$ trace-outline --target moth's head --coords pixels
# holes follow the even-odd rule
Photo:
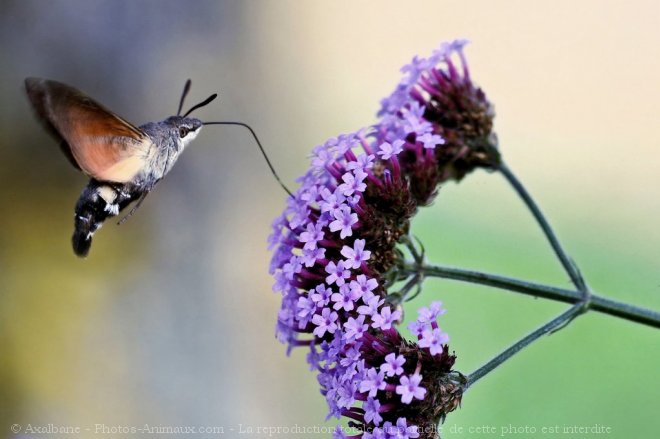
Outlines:
[[[181,116],[181,113],[185,99],[190,89],[191,83],[190,78],[186,82],[180,101],[177,114],[168,118],[161,123],[165,128],[170,138],[176,138],[179,146],[179,150],[183,149],[197,136],[203,125],[201,121],[195,118],[188,117],[188,115],[197,109],[202,107],[213,101],[217,96],[217,94],[213,94],[205,100],[191,107],[186,113]]]
[[[185,148],[192,140],[194,140],[199,133],[203,125],[202,121],[195,118],[179,116],[172,116],[162,122],[162,123],[170,138],[176,138],[179,144],[181,149]]]

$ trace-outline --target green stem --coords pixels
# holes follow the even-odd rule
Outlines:
[[[554,319],[539,328],[523,338],[489,361],[484,365],[469,375],[467,379],[466,389],[480,379],[537,339],[553,332],[569,322],[585,310],[580,303],[573,306]]]
[[[561,245],[553,230],[538,206],[522,184],[503,161],[498,167],[501,173],[511,185],[523,201],[530,211],[543,231],[558,258],[566,271],[569,275],[576,288],[584,293],[587,293],[587,286],[582,276],[576,266],[564,250]]]
[[[402,266],[402,273],[410,275],[421,273],[427,277],[436,277],[479,284],[517,292],[533,296],[574,304],[582,302],[584,297],[582,292],[550,286],[483,272],[439,266],[410,264]],[[592,293],[589,309],[654,327],[660,328],[660,313],[647,309],[612,300]]]

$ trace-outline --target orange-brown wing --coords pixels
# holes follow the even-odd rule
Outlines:
[[[97,180],[122,183],[131,181],[144,166],[148,151],[152,143],[146,133],[113,113],[81,92],[67,85],[54,81],[28,77],[25,81],[27,94],[37,114],[49,130],[61,143],[63,151],[76,167]]]

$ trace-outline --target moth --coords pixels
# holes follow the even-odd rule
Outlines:
[[[186,82],[179,104],[177,114],[159,122],[150,122],[137,127],[111,111],[82,92],[68,85],[56,81],[37,78],[26,78],[25,85],[27,95],[38,118],[59,143],[64,154],[75,167],[90,177],[75,206],[72,242],[74,253],[80,257],[88,256],[93,236],[107,218],[119,215],[129,204],[135,202],[135,206],[119,223],[131,216],[154,187],[170,171],[182,152],[197,136],[204,125],[239,125],[247,128],[254,137],[271,170],[282,187],[291,194],[278,177],[254,131],[248,125],[241,122],[205,122],[189,116],[193,111],[208,104],[216,98],[217,93],[190,108],[185,114],[181,115],[184,100],[190,89],[190,79]]]

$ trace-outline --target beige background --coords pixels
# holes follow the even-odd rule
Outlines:
[[[473,42],[466,51],[473,77],[485,90],[497,109],[496,127],[505,159],[528,185],[594,288],[614,298],[659,309],[660,188],[660,3],[651,1],[410,1],[258,1],[237,2],[4,1],[0,6],[1,73],[0,158],[0,436],[14,437],[7,427],[14,423],[75,425],[94,430],[97,424],[112,426],[173,425],[222,426],[231,438],[242,427],[320,425],[327,412],[313,375],[307,371],[302,350],[287,358],[272,334],[280,299],[271,292],[265,243],[270,221],[282,210],[284,197],[246,132],[230,128],[207,128],[134,217],[120,228],[111,223],[98,233],[88,260],[77,260],[70,250],[71,212],[85,179],[70,168],[55,145],[38,127],[20,90],[23,77],[37,75],[72,83],[137,124],[173,114],[185,78],[194,79],[189,105],[217,90],[220,100],[197,114],[202,118],[246,121],[258,131],[282,177],[290,184],[305,171],[307,152],[330,136],[374,123],[379,100],[390,92],[400,78],[399,68],[416,54],[427,55],[442,41],[464,36]],[[590,314],[521,354],[466,394],[462,410],[449,417],[446,426],[464,427],[464,433],[448,432],[447,437],[470,437],[465,430],[480,425],[611,425],[610,437],[651,437],[658,429],[657,334],[651,329]],[[414,230],[426,243],[433,261],[569,285],[531,220],[499,176],[477,173],[459,186],[444,187],[436,204],[421,214]],[[520,336],[560,311],[561,306],[448,282],[432,282],[411,309],[439,296],[449,307],[444,324],[459,357],[458,368],[468,373]]]

